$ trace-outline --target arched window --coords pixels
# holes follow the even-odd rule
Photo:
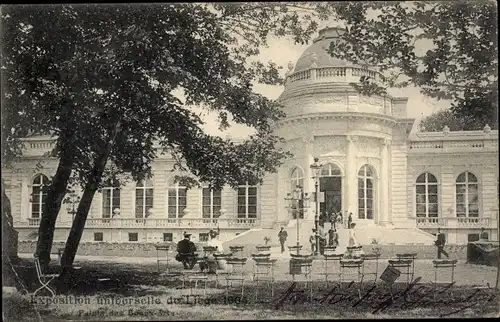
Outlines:
[[[425,172],[418,176],[416,180],[416,217],[438,217],[438,183],[436,178],[432,173]]]
[[[472,173],[467,171],[458,176],[456,182],[456,211],[457,217],[479,217],[479,202],[478,204],[479,196],[478,181],[476,176]]]
[[[302,188],[304,187],[304,175],[302,170],[298,167],[297,167],[292,170],[290,178],[290,192],[291,192],[299,186]],[[292,218],[295,219],[297,218],[297,214],[299,214],[299,218],[304,218],[303,204],[303,200],[299,200],[298,203],[294,203],[293,205],[292,212]]]
[[[291,191],[297,187],[297,186],[304,187],[304,175],[302,169],[301,169],[298,167],[297,167],[292,170],[290,178],[290,191]]]
[[[374,185],[374,178],[372,169],[367,164],[361,167],[358,173],[358,219],[373,219],[374,209],[373,203],[374,197],[374,191],[373,193]]]
[[[149,210],[153,208],[153,193],[154,189],[152,180],[148,179],[149,180],[144,180],[137,183],[136,187],[136,191],[135,208],[136,218],[146,218],[149,214]]]
[[[238,218],[257,218],[257,186],[248,182],[241,183],[238,187],[238,201],[237,206]]]
[[[322,177],[330,177],[341,176],[341,172],[340,168],[337,165],[329,163],[324,165],[323,166],[320,173],[321,178]]]
[[[220,216],[221,204],[221,190],[213,190],[208,187],[202,187],[202,218],[217,218]]]
[[[33,180],[32,184],[31,203],[31,218],[41,218],[44,204],[45,204],[47,195],[47,190],[49,181],[47,177],[42,174],[38,174]]]
[[[168,218],[182,218],[184,215],[184,211],[186,207],[187,203],[187,188],[184,186],[180,186],[177,182],[169,187],[167,192],[168,198],[167,202],[168,204]]]
[[[120,183],[116,180],[108,180],[102,190],[103,203],[102,204],[102,218],[109,218],[113,217],[115,209],[120,209]]]

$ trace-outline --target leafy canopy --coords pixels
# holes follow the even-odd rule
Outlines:
[[[270,31],[278,35],[292,34],[296,41],[306,41],[315,28],[314,22],[302,28],[304,19],[286,10],[286,6],[269,4],[212,4],[172,4],[150,5],[78,5],[8,6],[2,12],[4,53],[3,65],[6,89],[3,99],[2,144],[7,143],[3,159],[9,160],[20,154],[19,139],[29,134],[49,133],[58,139],[51,155],[59,157],[70,148],[74,159],[73,169],[83,185],[92,177],[92,167],[109,141],[113,142],[109,159],[117,172],[130,172],[136,181],[151,175],[151,161],[164,152],[172,154],[179,167],[190,172],[200,180],[218,188],[226,183],[235,186],[241,181],[261,179],[266,171],[274,171],[289,154],[276,147],[280,139],[272,134],[272,124],[284,115],[278,104],[254,92],[252,84],[259,81],[276,85],[281,82],[276,64],[248,63],[249,56],[258,54],[258,47],[265,43]],[[218,113],[221,129],[227,128],[229,114],[235,122],[256,128],[256,134],[241,144],[206,134],[201,128],[202,120],[190,107],[200,106]],[[173,93],[180,90],[185,94],[182,98]]]
[[[377,66],[386,77],[381,84],[371,80],[365,80],[363,87],[378,86],[378,92],[383,93],[386,87],[404,87],[412,85],[420,88],[423,94],[438,99],[449,99],[452,103],[451,110],[456,117],[464,122],[464,129],[471,130],[480,129],[487,123],[493,128],[498,128],[498,100],[497,96],[498,74],[497,5],[491,1],[418,1],[414,2],[398,1],[384,2],[361,1],[357,2],[333,2],[319,9],[345,25],[347,32],[337,41],[331,42],[330,53],[335,57],[357,63]]]

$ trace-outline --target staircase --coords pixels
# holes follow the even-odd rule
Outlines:
[[[415,228],[397,228],[393,226],[382,226],[371,223],[356,222],[355,234],[359,244],[366,246],[371,244],[374,238],[378,241],[378,244],[385,245],[393,244],[398,245],[413,244],[434,245],[435,236]],[[229,250],[229,246],[236,245],[245,245],[244,255],[249,256],[256,252],[255,245],[264,245],[264,237],[267,236],[271,238],[271,256],[274,258],[290,258],[289,252],[287,247],[285,247],[285,252],[281,254],[281,249],[278,238],[278,233],[281,227],[276,227],[272,229],[253,229],[241,234],[230,240],[224,242],[223,246],[225,250]],[[309,238],[315,225],[313,220],[306,219],[299,220],[299,243],[302,247],[302,253],[311,253]],[[290,220],[289,224],[284,226],[288,236],[285,246],[294,246],[297,242],[297,220]],[[344,253],[348,244],[349,238],[349,230],[340,226],[337,230],[339,237],[339,244],[335,253]]]

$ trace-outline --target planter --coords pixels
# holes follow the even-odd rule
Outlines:
[[[335,251],[337,247],[335,246],[325,246],[324,249],[324,255],[330,255],[334,254]]]
[[[244,250],[244,246],[229,246],[230,251],[233,253],[242,252]]]

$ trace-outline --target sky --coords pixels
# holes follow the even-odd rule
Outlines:
[[[420,119],[442,109],[450,108],[450,101],[439,101],[421,94],[419,88],[413,87],[408,87],[403,89],[389,89],[388,91],[392,96],[401,97],[408,97],[407,112],[408,117],[417,119],[411,132],[415,132]],[[316,34],[306,45],[294,44],[293,40],[284,38],[270,40],[268,48],[262,48],[258,58],[264,62],[271,60],[284,68],[281,71],[284,77],[289,62],[295,63],[308,46],[312,44],[312,40],[318,35]],[[217,115],[213,113],[204,113],[203,119],[206,123],[203,129],[208,133],[214,135],[229,136],[235,138],[245,138],[253,132],[252,129],[242,125],[234,124],[228,129],[223,132],[218,131]],[[284,90],[284,86],[275,86],[259,84],[254,84],[254,91],[271,99],[277,99]],[[425,51],[430,48],[428,43],[422,42],[415,44],[417,50]]]

